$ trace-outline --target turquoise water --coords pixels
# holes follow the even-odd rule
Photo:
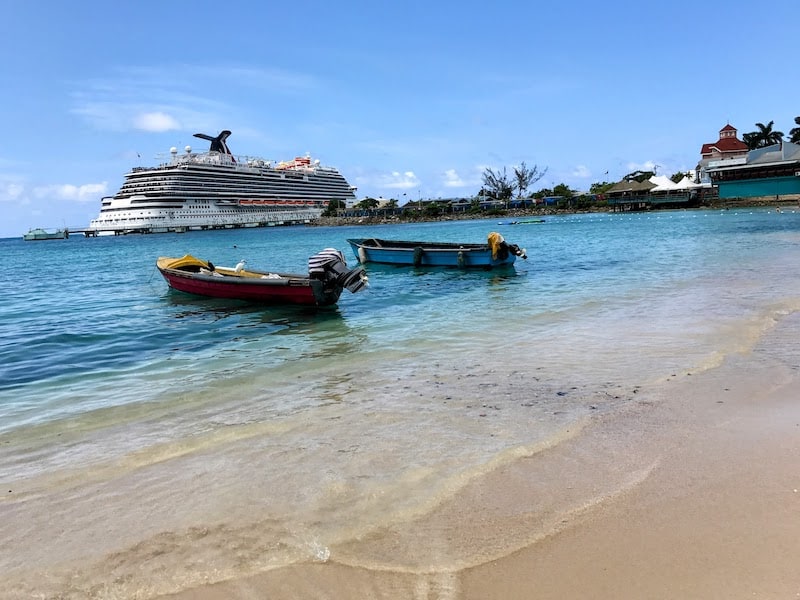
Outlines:
[[[18,573],[22,590],[36,589],[36,569],[58,570],[64,555],[81,561],[81,569],[69,575],[77,597],[106,576],[111,558],[133,587],[117,589],[121,595],[137,590],[173,591],[211,576],[201,568],[188,573],[185,565],[190,547],[215,565],[215,577],[236,576],[311,557],[323,560],[342,543],[428,512],[468,481],[509,461],[578,434],[586,420],[624,410],[638,390],[719,365],[727,355],[750,352],[761,337],[800,308],[800,211],[747,210],[555,216],[540,224],[508,225],[502,219],[356,227],[288,227],[24,243],[21,239],[1,239],[0,372],[0,508],[30,529],[5,531],[10,541],[0,553],[0,569]],[[347,237],[481,242],[491,230],[527,249],[529,259],[504,270],[469,272],[367,266],[371,287],[356,295],[344,292],[337,307],[322,310],[266,307],[188,296],[169,291],[154,265],[156,257],[192,254],[226,266],[247,258],[249,267],[305,272],[307,258],[324,247],[338,247],[356,265]],[[233,562],[223,557],[221,541],[236,538],[245,548],[250,535],[273,541],[254,558]],[[138,573],[142,548],[157,549],[172,576]],[[216,542],[198,551],[190,532],[206,526]],[[169,550],[158,545],[169,534]]]

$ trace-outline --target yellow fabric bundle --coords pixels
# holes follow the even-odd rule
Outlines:
[[[492,260],[497,260],[498,253],[504,241],[504,239],[502,235],[496,232],[492,232],[488,234],[488,243],[491,249],[492,255]]]

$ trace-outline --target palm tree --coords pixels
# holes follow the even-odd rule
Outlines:
[[[791,129],[789,133],[791,137],[789,142],[796,143],[800,143],[800,116],[794,118],[795,124],[799,126]]]
[[[765,126],[760,123],[756,123],[756,126],[760,129],[766,145],[780,144],[783,140],[784,134],[782,131],[776,131],[772,130],[773,123],[775,122],[771,121]]]
[[[783,132],[773,130],[774,121],[770,121],[768,124],[758,123],[755,124],[758,130],[753,132],[747,133],[743,135],[743,140],[747,145],[750,150],[781,143],[784,136]]]

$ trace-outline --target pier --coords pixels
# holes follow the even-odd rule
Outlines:
[[[166,233],[185,233],[190,231],[234,229],[255,228],[296,225],[308,225],[313,220],[305,219],[306,220],[276,221],[240,224],[211,225],[195,226],[153,227],[140,227],[136,228],[128,227],[98,229],[89,227],[71,227],[67,229],[71,235],[83,235],[87,237],[134,235],[144,235]]]

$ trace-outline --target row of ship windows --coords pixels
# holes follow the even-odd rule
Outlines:
[[[224,185],[227,181],[221,181],[217,174],[206,174],[194,173],[190,175],[182,174],[180,176],[152,177],[139,177],[130,179],[126,182],[143,181],[164,184],[174,183],[180,186],[183,182],[194,181],[207,181],[216,185]],[[286,180],[278,177],[266,178],[244,174],[239,174],[235,177],[230,174],[225,178],[229,182],[234,182],[238,185],[248,180],[263,186],[271,183],[284,184]],[[315,177],[313,183],[333,183],[336,185],[346,184],[346,180],[342,177],[323,176],[325,177]],[[296,181],[291,183],[298,183],[301,181],[312,183],[308,178],[293,177]]]
[[[339,180],[344,178],[341,174],[335,171],[321,171],[312,175],[295,171],[284,171],[276,173],[260,173],[228,171],[224,173],[224,178],[230,180],[237,179],[271,180],[284,181],[288,179],[301,179],[306,180],[313,176],[314,179],[327,179]],[[136,174],[133,178],[160,181],[165,181],[195,178],[201,178],[219,180],[221,175],[216,171],[193,170],[189,172],[183,170],[167,172],[163,174],[143,173]]]
[[[323,204],[312,205],[311,204],[290,206],[282,205],[243,205],[232,208],[219,208],[221,207],[210,208],[203,206],[186,207],[178,210],[180,212],[206,216],[210,214],[236,214],[251,213],[258,214],[267,211],[274,212],[297,211],[305,211],[324,208]],[[166,207],[162,207],[159,211],[174,210]],[[142,210],[144,209],[140,209],[137,214]]]
[[[240,215],[247,214],[254,212],[261,214],[268,212],[296,213],[305,211],[301,209],[295,209],[291,211],[284,210],[280,211],[273,209],[266,209],[268,210],[254,211],[217,211],[217,214],[229,214]],[[123,215],[119,215],[107,220],[117,220],[122,219],[131,221],[160,219],[167,219],[168,217],[163,215],[150,215],[146,217],[136,216],[138,217],[130,217]],[[168,218],[177,219],[187,219],[194,218],[198,216],[206,216],[195,213],[193,214],[172,216]]]
[[[188,178],[169,178],[161,180],[155,180],[151,178],[134,181],[126,181],[125,184],[131,184],[144,183],[161,187],[182,187],[187,184],[194,183],[198,183],[215,187],[221,187],[230,186],[234,182],[236,187],[247,184],[257,185],[263,187],[273,185],[283,187],[288,183],[283,180],[267,180],[252,178],[238,178],[234,181],[220,181],[213,178],[192,177]],[[289,181],[290,184],[331,185],[331,181],[306,180]],[[343,181],[341,182],[335,182],[334,185],[338,186],[347,183]]]
[[[144,217],[133,217],[116,216],[99,220],[102,222],[118,222],[122,221],[126,222],[143,221],[152,222],[156,220],[165,220],[168,218],[164,216]],[[296,213],[291,213],[280,215],[280,218],[308,218],[308,215],[300,215]],[[186,216],[173,217],[171,220],[179,220],[194,219],[190,214]]]
[[[270,199],[276,197],[291,199],[318,198],[322,199],[334,196],[345,196],[352,195],[352,191],[345,189],[306,189],[294,194],[288,193],[284,190],[275,190],[276,196],[266,196],[263,189],[245,187],[232,194],[227,194],[235,197],[248,196]],[[147,186],[124,186],[118,193],[132,195],[152,192],[158,197],[171,197],[175,196],[182,197],[193,194],[208,196],[215,195],[223,198],[227,195],[221,189],[217,195],[208,190],[191,186],[185,187],[178,191],[171,192],[162,188]]]

